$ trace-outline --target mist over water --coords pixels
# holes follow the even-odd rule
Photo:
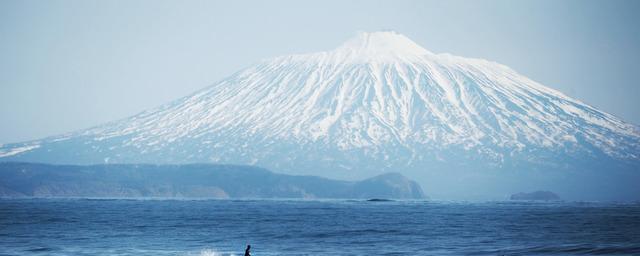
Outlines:
[[[0,255],[241,255],[247,244],[252,244],[252,255],[509,255],[542,255],[601,254],[628,255],[640,253],[640,204],[584,203],[559,202],[554,203],[500,202],[484,202],[480,203],[413,201],[374,202],[360,201],[216,200],[189,201],[173,200],[101,200],[79,199],[21,199],[17,200],[0,200]]]

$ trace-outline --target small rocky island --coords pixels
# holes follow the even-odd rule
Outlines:
[[[176,165],[124,164],[83,165],[57,165],[26,163],[0,163],[0,197],[80,197],[103,198],[253,198],[328,198],[361,199],[379,198],[392,199],[422,199],[426,198],[420,186],[415,182],[397,173],[388,173],[360,181],[341,181],[312,176],[298,176],[278,174],[259,167],[232,165],[198,164]]]
[[[527,193],[523,193],[523,192],[511,195],[510,200],[517,200],[536,201],[555,201],[560,200],[560,197],[556,194],[550,191],[535,191],[533,192]]]

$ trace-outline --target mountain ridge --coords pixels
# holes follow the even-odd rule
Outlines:
[[[203,164],[169,165],[136,164],[94,165],[51,165],[47,164],[10,162],[0,164],[0,198],[37,197],[146,198],[152,197],[173,198],[303,198],[365,199],[376,198],[399,199],[426,199],[422,189],[417,183],[397,173],[389,173],[354,182],[335,180],[314,176],[293,176],[274,173],[266,169],[249,166]]]

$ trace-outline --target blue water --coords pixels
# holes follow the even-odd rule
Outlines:
[[[0,200],[0,255],[241,255],[246,244],[252,244],[252,255],[567,255],[572,254],[585,255],[640,255],[640,204],[566,203],[523,203],[501,202],[473,203],[447,202],[404,202],[329,201],[213,200],[200,201],[156,200],[23,199],[19,200]]]

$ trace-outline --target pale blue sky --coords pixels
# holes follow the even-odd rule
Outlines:
[[[640,17],[640,1],[345,1],[29,1],[0,0],[0,143],[23,141],[85,128],[128,116],[191,93],[261,59],[292,53],[301,53],[332,49],[359,31],[394,30],[406,35],[430,51],[437,53],[446,52],[461,56],[482,58],[502,63],[535,80],[636,124],[640,124],[640,86],[636,77],[640,74]]]

